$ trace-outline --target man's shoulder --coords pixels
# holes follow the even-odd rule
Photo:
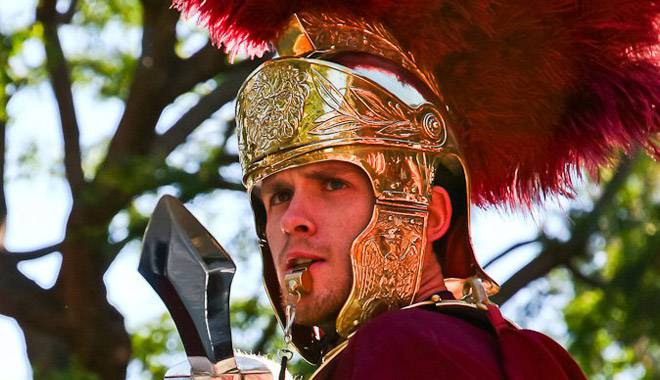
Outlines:
[[[421,342],[428,343],[440,347],[447,345],[455,346],[458,340],[462,343],[476,343],[480,344],[485,341],[494,341],[495,337],[490,330],[481,327],[457,315],[444,313],[440,310],[430,310],[419,308],[411,308],[384,313],[368,322],[356,333],[352,340],[356,342],[366,340],[371,342],[380,341],[396,342],[405,347],[409,345],[417,345]]]
[[[468,378],[497,379],[501,378],[501,372],[497,342],[492,333],[460,318],[435,311],[413,308],[384,313],[362,326],[350,340],[348,346],[338,359],[337,378],[358,378],[377,374],[381,379],[414,377],[419,378]]]

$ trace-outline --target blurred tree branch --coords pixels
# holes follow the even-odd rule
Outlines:
[[[7,260],[9,260],[17,262],[27,260],[31,260],[36,259],[57,251],[61,248],[62,242],[60,242],[55,244],[40,248],[28,251],[20,251],[16,252],[3,249],[0,252],[0,256],[5,256]]]
[[[15,78],[10,72],[9,63],[10,53],[13,42],[10,36],[0,34],[3,47],[0,53],[0,179],[0,243],[0,306],[0,314],[7,315],[18,320],[27,335],[36,330],[61,337],[65,335],[66,325],[60,320],[51,316],[61,313],[63,305],[54,297],[52,291],[43,289],[34,282],[23,275],[16,266],[17,261],[44,256],[45,252],[52,252],[52,247],[30,252],[10,252],[5,249],[5,235],[8,211],[5,192],[6,134],[9,117],[6,113],[7,106],[13,94],[21,86],[25,84],[21,78]],[[30,307],[27,303],[36,303],[40,307]],[[10,85],[15,85],[13,91],[8,90]]]
[[[597,230],[598,222],[601,217],[612,204],[613,198],[622,187],[630,174],[636,161],[640,156],[639,148],[632,155],[622,157],[613,177],[604,187],[602,194],[595,203],[592,210],[583,218],[577,220],[572,229],[571,237],[567,242],[562,242],[555,239],[544,239],[545,243],[540,253],[531,261],[502,284],[499,293],[493,297],[493,301],[499,304],[503,304],[507,301],[521,289],[533,281],[545,276],[553,269],[567,265],[573,260],[587,253],[586,247],[593,233]]]
[[[577,268],[575,264],[569,261],[566,265],[567,269],[571,272],[571,274],[581,281],[593,287],[600,288],[604,288],[606,284],[604,280],[600,278],[593,276],[589,276],[585,274],[578,268]]]
[[[223,134],[223,141],[220,147],[221,151],[225,151],[230,137],[236,132],[237,125],[236,124],[235,118],[227,122],[227,125]]]
[[[533,239],[528,240],[519,242],[512,245],[486,262],[483,267],[485,269],[499,260],[503,258],[510,253],[518,249],[531,244],[539,242],[545,239],[544,235],[540,235]]]
[[[251,72],[257,67],[260,62],[256,61],[243,61],[226,73],[221,75],[218,86],[209,93],[205,95],[189,110],[185,113],[164,133],[156,138],[152,145],[152,152],[159,155],[166,156],[179,145],[184,142],[188,135],[198,126],[207,119],[223,105],[232,100],[246,77]]]
[[[66,176],[74,197],[78,195],[84,182],[84,176],[81,161],[81,153],[79,139],[79,132],[72,92],[70,72],[62,48],[58,33],[58,22],[60,18],[56,8],[57,0],[41,0],[36,9],[36,19],[44,26],[44,44],[46,52],[46,64],[59,110],[64,147],[64,163]]]
[[[0,278],[0,314],[7,315],[18,320],[22,327],[38,330],[61,337],[65,337],[69,328],[63,319],[52,317],[62,314],[64,305],[55,298],[52,290],[45,290],[19,272],[14,262],[5,255],[0,255],[0,265],[3,269]],[[29,305],[26,305],[26,300],[29,300]]]
[[[133,155],[144,155],[155,136],[154,128],[162,110],[175,97],[166,90],[167,84],[170,77],[172,65],[176,62],[177,58],[174,52],[174,45],[176,41],[175,27],[178,20],[178,15],[166,6],[165,2],[144,2],[143,13],[143,21],[142,50],[126,102],[126,107],[118,126],[117,130],[110,143],[106,157],[99,167],[97,175],[103,176],[105,170],[115,165],[121,165],[123,160]]]
[[[58,13],[57,18],[57,23],[60,24],[67,24],[71,22],[74,15],[77,9],[78,5],[78,0],[70,0],[69,6],[68,6],[67,10],[63,13]]]
[[[209,42],[188,58],[184,59],[178,58],[173,66],[173,75],[168,87],[169,95],[175,97],[183,93],[191,90],[195,85],[206,81],[218,75],[218,73],[233,73],[235,67],[241,64],[245,66],[255,67],[264,60],[247,60],[236,65],[232,65],[228,63],[226,55],[219,53],[218,49]],[[231,93],[235,94],[236,90]]]
[[[0,204],[0,249],[4,249],[5,245],[5,239],[7,215],[8,210],[7,209],[6,197],[4,184],[5,170],[5,160],[6,138],[6,122],[4,118],[0,118],[0,180]],[[4,85],[1,81],[0,85]]]

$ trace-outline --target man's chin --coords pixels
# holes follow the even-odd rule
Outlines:
[[[332,297],[332,295],[325,295],[325,297],[321,297],[310,294],[303,297],[296,305],[296,312],[295,323],[300,325],[312,327],[313,326],[319,326],[331,324],[334,325],[335,321],[344,302],[344,299],[338,299],[339,297]]]
[[[295,323],[300,325],[309,326],[321,326],[330,324],[334,325],[336,318],[349,295],[350,291],[350,282],[347,284],[340,283],[341,286],[330,286],[320,281],[315,283],[311,292],[302,296],[296,305],[296,312]],[[287,297],[283,295],[281,300],[284,310],[286,307]]]
[[[301,325],[311,327],[332,324],[334,325],[338,312],[338,308],[332,309],[328,309],[312,305],[308,306],[301,304],[296,309],[296,316],[295,323]]]

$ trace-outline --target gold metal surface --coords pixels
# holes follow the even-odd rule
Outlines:
[[[337,331],[342,337],[346,337],[365,321],[385,311],[398,309],[413,302],[415,294],[419,286],[425,245],[425,230],[427,219],[427,211],[403,210],[399,207],[376,204],[371,224],[354,242],[352,247],[353,277],[354,285],[348,298],[337,319],[336,326]]]
[[[489,299],[485,288],[483,284],[482,280],[476,277],[471,277],[465,281],[463,291],[463,299],[473,304],[477,305],[480,309],[487,310],[487,305],[491,303]]]
[[[267,156],[297,148],[296,155],[325,147],[352,144],[363,144],[385,146],[396,146],[408,149],[439,152],[447,140],[444,118],[434,106],[428,103],[412,108],[370,80],[356,75],[341,66],[322,61],[308,59],[286,58],[265,63],[244,83],[237,100],[236,117],[239,127],[239,151],[246,186],[250,188],[264,177],[252,174],[272,164],[274,159]]]
[[[362,52],[385,58],[402,67],[419,77],[434,93],[442,101],[442,95],[438,86],[438,82],[431,70],[426,70],[416,62],[415,57],[403,47],[385,27],[379,23],[370,22],[361,18],[348,18],[341,14],[301,12],[294,16],[289,24],[280,35],[276,44],[278,53],[282,56],[299,56],[313,52],[332,52],[343,51]]]
[[[311,276],[306,268],[302,268],[290,272],[285,275],[285,282],[287,289],[287,293],[291,296],[295,296],[299,297],[310,292],[312,288],[312,280]]]
[[[275,41],[276,49],[280,56],[301,56],[314,50],[313,42],[311,41],[306,33],[302,24],[297,16],[293,16],[287,26],[279,34]]]
[[[267,63],[245,83],[242,93],[249,94],[237,101],[237,120],[239,127],[239,142],[245,182],[249,190],[267,176],[283,169],[315,162],[331,160],[349,161],[361,167],[370,177],[377,201],[371,223],[354,242],[351,255],[355,285],[337,320],[337,332],[345,337],[365,321],[381,312],[411,304],[419,284],[425,240],[427,209],[431,196],[431,182],[439,161],[433,158],[442,150],[447,138],[442,115],[428,102],[413,109],[377,85],[338,66],[321,61],[302,59],[283,59]]]

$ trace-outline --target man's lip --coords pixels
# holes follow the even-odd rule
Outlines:
[[[296,264],[296,261],[301,260],[312,260],[312,262],[325,261],[322,257],[313,254],[301,252],[291,252],[286,255],[286,270],[289,271],[300,266]]]

